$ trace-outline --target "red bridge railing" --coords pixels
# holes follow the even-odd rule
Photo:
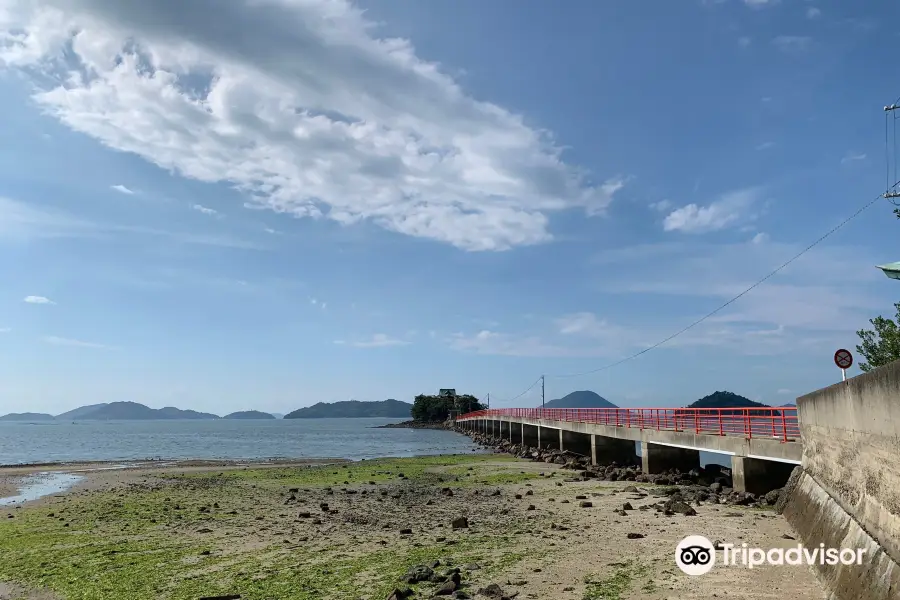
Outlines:
[[[456,421],[491,418],[516,418],[588,423],[627,428],[682,432],[711,435],[775,439],[785,442],[800,440],[800,433],[796,407],[780,407],[776,408],[724,408],[702,409],[680,408],[622,408],[572,409],[508,408],[477,411],[461,415]]]

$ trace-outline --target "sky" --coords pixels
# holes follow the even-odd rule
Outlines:
[[[677,333],[746,289],[886,191],[885,110],[900,93],[891,60],[900,43],[900,5],[890,0],[684,0],[539,2],[279,0],[44,0],[1,0],[0,8],[0,411],[61,412],[83,404],[125,400],[223,413],[249,408],[285,412],[322,401],[402,399],[451,387],[503,407],[539,405],[542,374],[547,400],[587,388],[624,407],[680,406],[721,389],[774,405],[841,380],[832,354],[859,342],[855,332],[876,315],[892,316],[900,287],[874,267],[900,259],[900,224],[882,199],[776,275],[694,328],[638,357],[604,369]]]

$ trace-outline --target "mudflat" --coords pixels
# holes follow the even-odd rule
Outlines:
[[[689,577],[675,566],[675,546],[688,535],[765,548],[796,546],[791,529],[783,519],[770,510],[700,503],[694,515],[667,515],[651,507],[665,497],[665,486],[622,481],[573,480],[571,470],[501,455],[465,455],[345,462],[260,464],[209,463],[147,464],[124,470],[105,470],[99,465],[56,466],[52,470],[77,472],[85,477],[77,488],[14,508],[0,508],[0,599],[87,600],[191,599],[240,596],[241,600],[384,599],[391,597],[431,598],[440,590],[448,597],[596,600],[718,598],[758,600],[780,597],[808,600],[825,597],[812,571],[804,566],[746,568],[718,566],[705,576]],[[16,479],[51,467],[0,469],[0,487],[15,487]]]

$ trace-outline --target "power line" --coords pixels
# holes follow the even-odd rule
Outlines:
[[[561,375],[553,375],[554,378],[572,378],[607,370],[634,359],[661,346],[691,329],[713,316],[768,280],[836,232],[849,222],[883,198],[881,193],[872,200],[861,207],[854,213],[780,266],[752,285],[711,312],[675,333],[651,346],[616,362],[591,370],[578,373]]]
[[[499,402],[510,402],[514,401],[523,396],[531,390],[537,383],[543,379],[543,376],[536,379],[530,386],[521,393],[514,397],[506,400],[502,400]]]

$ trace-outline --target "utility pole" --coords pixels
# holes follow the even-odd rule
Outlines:
[[[487,408],[490,409],[490,393],[487,393]]]
[[[542,396],[542,409],[544,408],[545,400],[545,377],[543,374],[541,377],[541,382],[542,386],[541,390]]]
[[[892,113],[900,108],[900,104],[895,103],[884,108],[886,118],[885,123],[885,138],[886,146],[885,150],[888,154],[886,157],[887,164],[886,185],[886,189],[883,197],[890,200],[900,198],[900,193],[897,186],[900,181],[897,180],[897,158],[896,117]],[[893,141],[894,145],[892,154],[888,147],[888,132],[889,128],[888,121],[892,116],[894,120]],[[891,173],[891,159],[893,159],[893,173]],[[890,180],[894,181],[893,185]]]

